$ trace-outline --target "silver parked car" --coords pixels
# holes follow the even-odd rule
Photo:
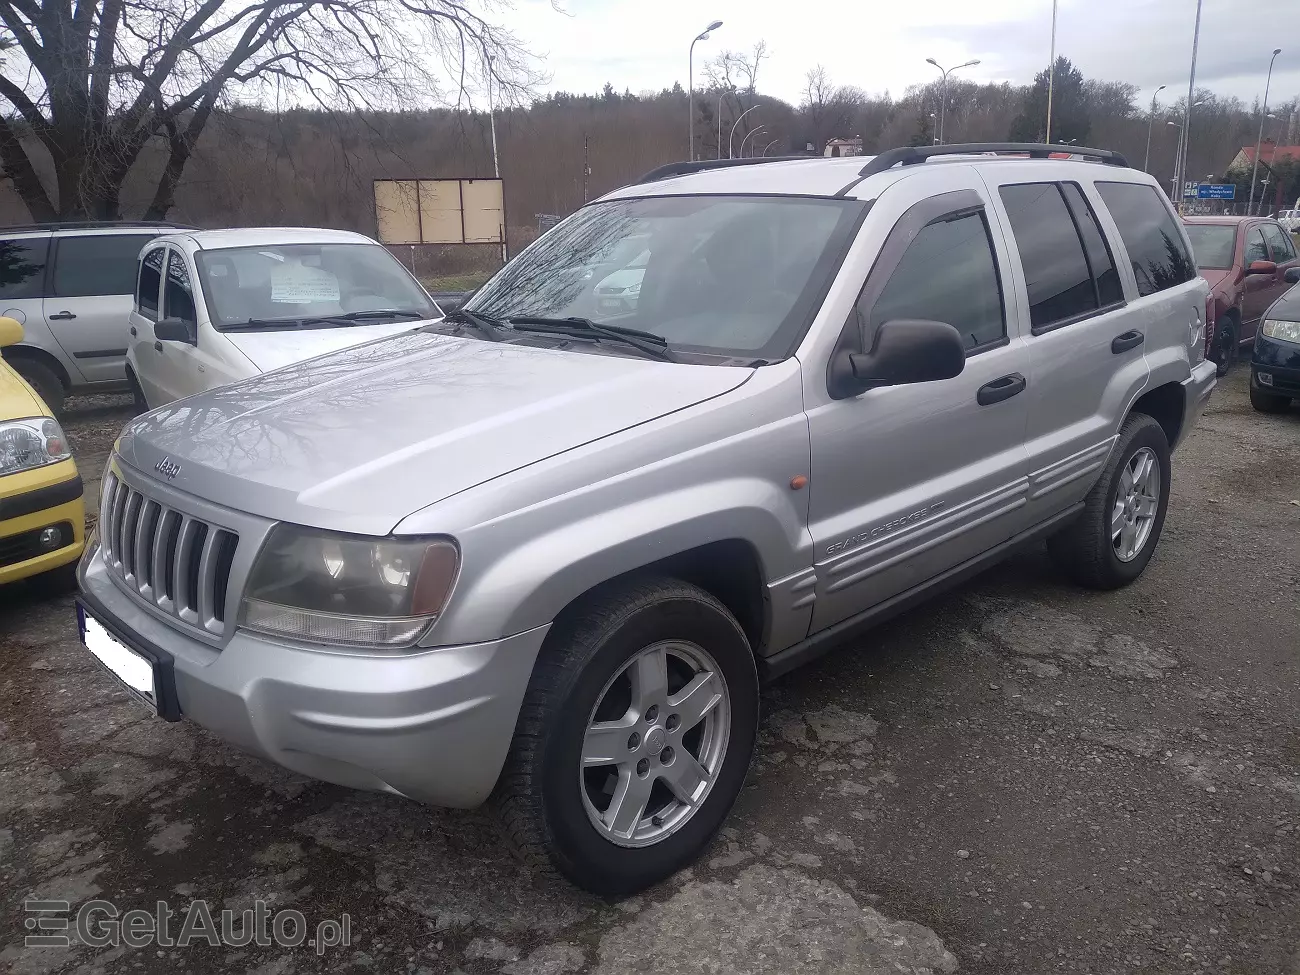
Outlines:
[[[128,425],[105,477],[99,532],[80,566],[79,620],[87,648],[163,718],[193,720],[238,746],[314,778],[461,808],[492,799],[525,857],[599,893],[639,890],[690,862],[722,824],[745,779],[759,724],[759,684],[1034,540],[1044,538],[1063,571],[1085,586],[1109,590],[1137,579],[1155,551],[1170,496],[1171,451],[1188,434],[1216,381],[1205,355],[1206,294],[1181,227],[1157,183],[1110,152],[1076,149],[1072,160],[1048,159],[1049,147],[986,145],[892,150],[872,158],[717,161],[670,165],[583,208],[529,246],[447,320],[182,400]],[[595,256],[635,235],[649,252],[634,312],[614,322],[592,320]]]
[[[24,341],[5,350],[4,359],[31,384],[57,415],[68,394],[127,391],[126,362],[129,320],[136,284],[137,257],[143,245],[155,237],[184,227],[180,224],[120,221],[29,225],[0,228],[0,315],[18,320],[24,329]]]

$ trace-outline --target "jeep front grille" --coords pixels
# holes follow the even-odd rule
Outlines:
[[[122,585],[165,614],[215,636],[225,635],[228,625],[226,604],[231,568],[238,545],[238,535],[154,500],[122,481],[110,469],[103,478],[99,535],[106,566]]]

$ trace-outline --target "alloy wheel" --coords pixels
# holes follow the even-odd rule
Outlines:
[[[1116,493],[1110,525],[1112,544],[1117,558],[1123,562],[1130,562],[1142,551],[1151,535],[1159,508],[1161,485],[1160,464],[1153,450],[1145,446],[1134,453],[1124,468]]]

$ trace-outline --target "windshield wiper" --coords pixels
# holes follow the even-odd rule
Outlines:
[[[425,313],[406,310],[391,309],[351,312],[337,315],[296,318],[263,319],[251,318],[246,321],[222,325],[223,330],[291,329],[309,327],[344,327],[373,319],[385,318],[418,319],[426,317]]]
[[[432,317],[425,312],[400,309],[374,309],[376,310],[359,311],[326,317],[330,320],[338,320],[357,321],[375,318],[395,318],[418,319]]]
[[[665,361],[676,361],[665,337],[649,332],[621,326],[597,323],[585,318],[573,317],[560,318],[536,316],[520,316],[507,319],[509,323],[522,331],[538,332],[592,339],[597,341],[602,339],[620,341],[650,356]]]
[[[501,332],[510,330],[511,326],[500,319],[477,312],[459,308],[447,314],[444,318],[429,327],[436,328],[445,323],[469,325],[477,329],[480,334],[491,341],[501,341],[504,337]]]

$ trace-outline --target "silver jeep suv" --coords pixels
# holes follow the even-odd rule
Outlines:
[[[1085,586],[1108,590],[1134,581],[1153,557],[1170,497],[1170,454],[1196,420],[1216,380],[1204,356],[1207,295],[1181,227],[1155,180],[1105,151],[998,144],[892,150],[872,158],[719,161],[670,165],[583,208],[532,244],[445,321],[181,401],[130,422],[109,465],[97,538],[81,564],[79,616],[86,647],[164,718],[193,720],[237,746],[319,779],[459,808],[493,800],[524,857],[603,894],[636,891],[695,858],[723,822],[744,781],[759,725],[759,684],[1034,540],[1044,538],[1063,571]],[[624,262],[640,262],[636,300],[603,315],[597,288]]]

